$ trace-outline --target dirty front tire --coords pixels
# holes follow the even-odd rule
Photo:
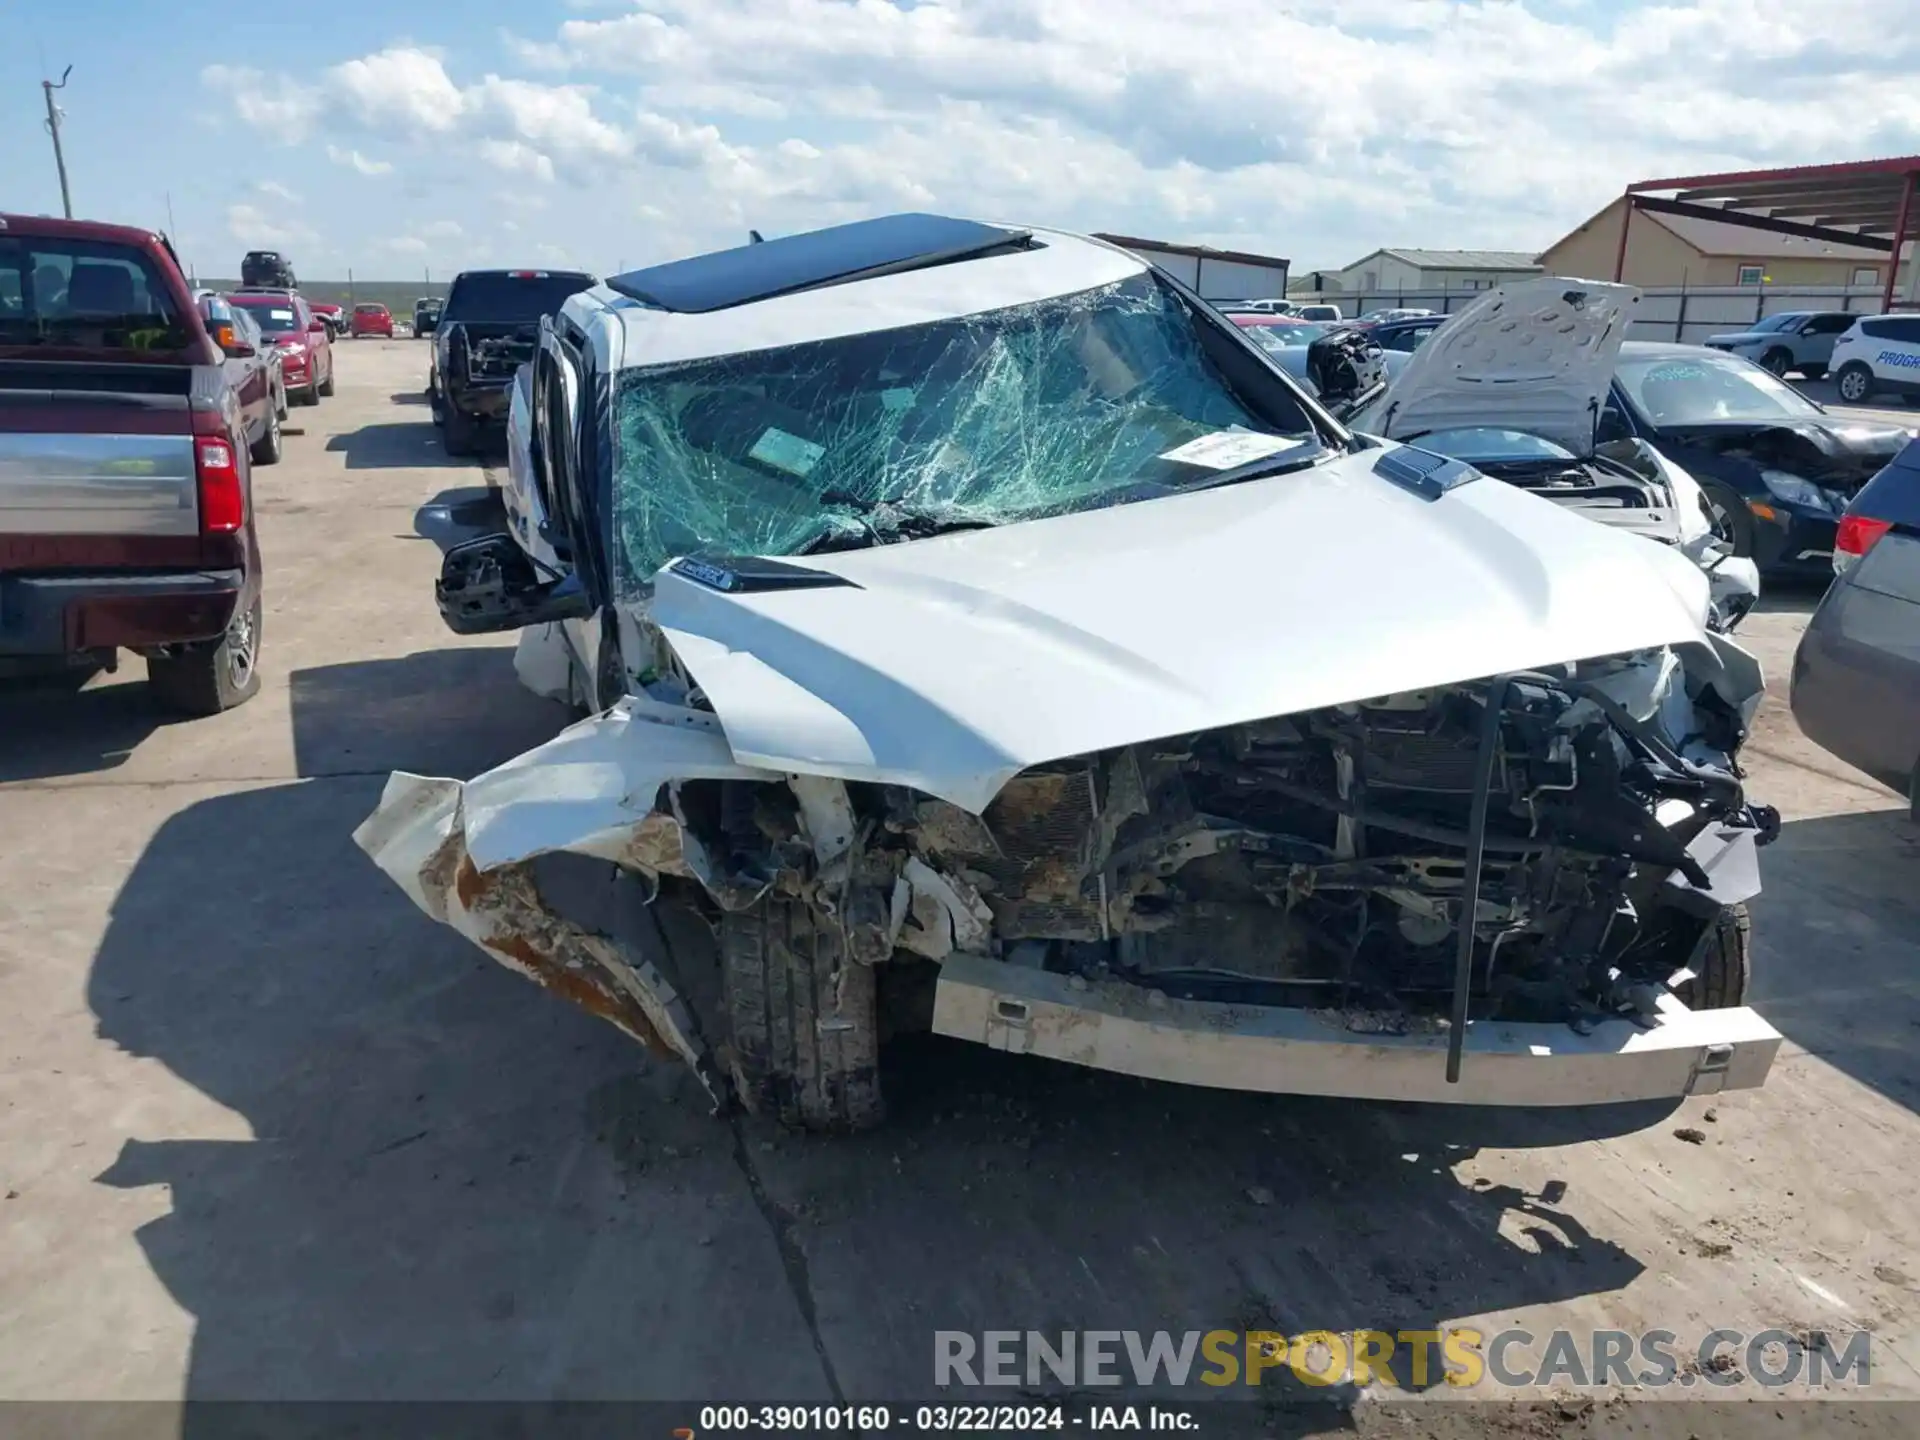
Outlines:
[[[1740,904],[1722,909],[1711,926],[1706,944],[1695,966],[1696,976],[1676,989],[1677,996],[1692,1010],[1735,1008],[1745,1004],[1751,977],[1751,920],[1746,905]]]
[[[249,611],[237,616],[220,642],[189,649],[175,655],[148,659],[148,685],[157,700],[169,710],[196,717],[213,715],[235,707],[254,696],[260,688],[258,655],[261,633],[262,605],[257,597]]]
[[[843,1132],[870,1129],[884,1118],[879,1079],[875,982],[873,969],[847,959],[839,932],[822,923],[802,901],[770,894],[747,912],[723,912],[719,928],[726,1007],[731,1028],[733,1080],[741,1101],[748,1111],[813,1131]]]
[[[326,380],[316,385],[317,396],[332,397],[335,393],[335,372],[330,366]]]
[[[1759,363],[1776,377],[1784,378],[1793,365],[1793,358],[1790,351],[1783,347],[1774,347],[1765,352]]]

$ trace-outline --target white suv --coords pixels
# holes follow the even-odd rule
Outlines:
[[[1861,319],[1835,341],[1830,368],[1840,400],[1848,404],[1865,404],[1878,393],[1920,397],[1920,314],[1874,316]]]

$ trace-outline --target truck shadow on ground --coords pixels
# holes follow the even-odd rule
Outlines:
[[[1430,1328],[1449,1317],[1544,1304],[1627,1285],[1650,1260],[1588,1232],[1601,1200],[1550,1179],[1531,1193],[1470,1174],[1482,1147],[1558,1146],[1654,1124],[1670,1106],[1554,1113],[1470,1112],[1185,1090],[997,1055],[929,1037],[898,1043],[886,1058],[893,1117],[884,1131],[842,1142],[793,1138],[755,1121],[714,1118],[687,1073],[513,976],[418,911],[351,845],[350,831],[375,805],[388,763],[460,775],[511,756],[548,717],[521,710],[501,651],[456,651],[296,673],[292,694],[301,774],[331,778],[228,795],[188,807],[160,829],[119,894],[87,991],[102,1036],[163,1066],[246,1121],[252,1141],[134,1137],[100,1183],[169,1186],[173,1211],[136,1232],[152,1270],[195,1320],[189,1398],[926,1398],[936,1330]],[[1302,1390],[1268,1376],[1262,1433],[1302,1430],[1271,1407]]]
[[[471,468],[472,459],[447,455],[439,430],[423,417],[417,420],[378,422],[330,437],[326,447],[329,452],[344,454],[346,468],[350,470],[397,468]]]
[[[82,674],[60,679],[0,678],[0,782],[32,781],[113,770],[124,764],[139,745],[158,729],[182,719],[160,707],[144,682],[144,661],[126,655],[117,674],[98,677],[81,690]]]

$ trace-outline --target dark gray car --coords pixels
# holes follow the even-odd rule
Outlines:
[[[1820,746],[1883,783],[1908,795],[1920,820],[1920,443],[1917,439],[1858,493],[1840,522],[1834,562],[1839,573],[1812,618],[1797,649],[1792,674],[1791,707],[1803,731]]]

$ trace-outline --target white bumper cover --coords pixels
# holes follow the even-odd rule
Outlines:
[[[1419,1034],[1354,1033],[1326,1012],[1178,1000],[1117,982],[1098,984],[976,957],[951,956],[941,967],[934,1017],[935,1032],[1017,1054],[1030,1054],[1136,1077],[1225,1089],[1380,1100],[1547,1107],[1649,1100],[1761,1087],[1783,1038],[1750,1007],[1693,1012],[1671,998],[1648,1027],[1614,1019],[1583,1035],[1562,1024],[1471,1023],[1459,1083],[1445,1082],[1447,1034],[1443,1027]]]

